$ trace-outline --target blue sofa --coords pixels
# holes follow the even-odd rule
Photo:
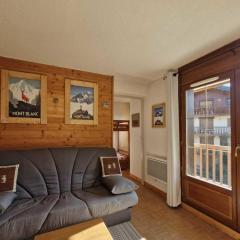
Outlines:
[[[101,156],[116,156],[115,150],[110,148],[61,148],[55,149],[44,149],[13,151],[0,151],[0,165],[4,166],[7,165],[19,164],[19,172],[17,182],[17,197],[7,210],[0,215],[0,240],[11,240],[32,239],[36,234],[46,232],[95,218],[103,218],[107,225],[113,225],[130,220],[132,207],[137,204],[138,198],[135,192],[131,192],[117,195],[110,193],[104,186],[101,181],[101,168],[99,158]]]

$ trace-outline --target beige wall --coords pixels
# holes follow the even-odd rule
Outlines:
[[[142,179],[144,171],[145,175],[145,179],[144,180],[157,187],[165,191],[165,186],[161,185],[160,183],[155,181],[146,174],[146,165],[145,157],[146,153],[150,153],[161,156],[166,158],[167,154],[167,128],[152,128],[152,105],[159,103],[166,102],[167,104],[167,90],[166,81],[161,79],[150,84],[146,85],[130,82],[132,83],[125,82],[121,80],[114,83],[115,95],[115,101],[122,102],[126,102],[130,103],[130,116],[134,113],[138,113],[143,114],[144,122],[140,122],[141,128],[132,128],[130,125],[130,173]],[[129,94],[133,97],[126,98],[116,97],[119,92],[125,93],[127,97],[129,92],[134,94]],[[123,109],[119,104],[115,105],[114,117],[117,116],[117,113],[120,108]],[[144,104],[144,113],[143,108],[142,104]],[[141,96],[140,98],[133,96]]]
[[[143,146],[143,133],[142,129],[143,125],[142,121],[140,121],[140,127],[134,127],[134,128],[130,126],[130,173],[138,177],[138,178],[142,178],[143,166],[143,153],[144,155]],[[142,116],[142,103],[141,99],[131,99],[130,102],[130,115],[131,115],[135,113],[140,113],[140,116]]]
[[[114,95],[122,96],[137,97],[144,97],[146,96],[147,86],[148,81],[138,81],[134,78],[128,77],[123,77],[115,76],[114,79]]]
[[[129,102],[114,102],[114,120],[130,120],[130,106]]]
[[[154,154],[166,157],[167,153],[167,127],[165,128],[152,128],[152,105],[165,102],[166,104],[167,102],[167,97],[166,95],[167,91],[166,80],[159,80],[150,85],[147,91],[147,96],[145,99],[145,130],[144,128],[145,136],[145,151]]]
[[[156,81],[149,86],[147,92],[147,96],[145,99],[145,114],[144,139],[145,153],[148,153],[160,156],[166,159],[167,155],[167,129],[168,123],[166,118],[166,128],[152,128],[152,105],[164,102],[166,103],[166,109],[167,107],[167,87],[166,80],[160,80]],[[147,175],[147,163],[145,158],[145,181],[166,192],[166,185],[154,179]]]

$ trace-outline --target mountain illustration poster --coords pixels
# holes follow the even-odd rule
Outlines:
[[[65,101],[66,123],[79,124],[84,124],[93,125],[97,124],[98,118],[98,92],[97,83],[89,82],[74,80],[66,79],[66,92]]]
[[[36,74],[25,73],[2,70],[1,75],[3,80],[1,88],[2,95],[1,108],[3,112],[3,116],[1,116],[1,122],[24,123],[42,123],[45,121],[46,113],[42,105],[44,101],[43,97],[46,97],[46,77]],[[45,89],[45,93],[44,94],[43,89]]]
[[[40,107],[40,92],[41,84],[40,80],[35,80],[21,79],[13,77],[11,77],[10,76],[8,85],[9,87],[9,117],[33,118],[40,118],[41,114]]]
[[[87,120],[94,120],[94,88],[88,87],[71,85],[71,107],[70,116],[72,119]]]
[[[166,127],[166,105],[165,103],[161,103],[159,104],[153,105],[152,108],[152,127],[155,128],[162,128]]]

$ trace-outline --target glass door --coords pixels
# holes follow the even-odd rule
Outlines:
[[[231,190],[232,187],[231,182],[231,108],[230,85],[231,87],[230,79],[224,79],[226,80],[217,81],[213,83],[209,83],[199,87],[194,87],[186,91],[186,140],[187,138],[186,147],[187,156],[186,174],[190,177],[224,188]]]
[[[182,94],[182,134],[184,137],[182,139],[182,179],[183,201],[213,217],[227,225],[236,228],[236,186],[235,182],[236,173],[234,172],[236,168],[236,163],[232,149],[235,149],[235,128],[236,118],[234,109],[235,107],[235,93],[233,92],[234,78],[234,74],[228,73],[200,81],[184,88]]]

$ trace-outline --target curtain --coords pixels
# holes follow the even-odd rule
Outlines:
[[[181,203],[181,186],[180,165],[180,152],[179,147],[180,149],[179,132],[179,116],[178,83],[178,77],[174,76],[174,72],[169,71],[166,79],[167,83],[167,116],[168,138],[167,164],[167,204],[171,207],[178,207]]]

